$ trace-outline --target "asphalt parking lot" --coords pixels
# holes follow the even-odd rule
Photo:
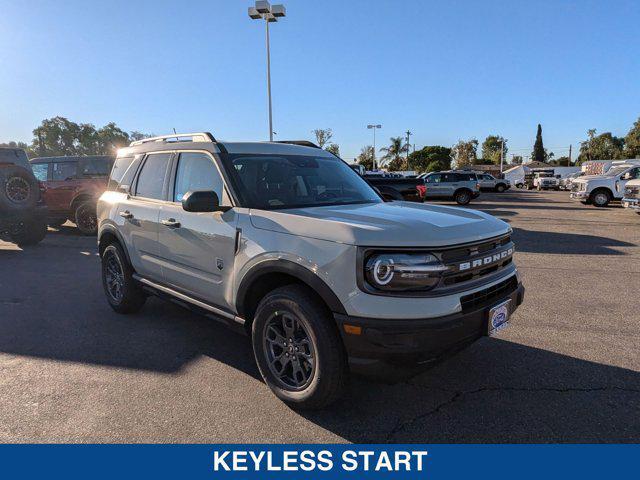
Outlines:
[[[103,296],[94,238],[80,237],[70,225],[52,230],[41,245],[24,250],[0,241],[0,441],[5,442],[518,442],[640,442],[640,304],[640,217],[617,207],[597,209],[568,201],[568,193],[511,191],[504,194],[485,194],[471,206],[505,219],[513,226],[517,251],[516,258],[527,292],[525,301],[512,320],[512,325],[497,338],[483,338],[466,350],[406,382],[386,385],[355,378],[344,400],[323,412],[297,413],[277,400],[259,378],[248,339],[226,330],[223,326],[155,298],[149,301],[139,316],[120,316],[111,311]]]

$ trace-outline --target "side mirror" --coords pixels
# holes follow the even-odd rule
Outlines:
[[[190,191],[185,194],[182,199],[182,207],[185,211],[192,212],[207,212],[226,211],[230,209],[230,207],[220,206],[219,198],[216,192],[212,191],[198,191],[192,192]]]

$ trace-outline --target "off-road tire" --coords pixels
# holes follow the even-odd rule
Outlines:
[[[591,194],[589,198],[591,204],[599,208],[603,208],[608,206],[611,200],[611,195],[605,190],[597,190]]]
[[[97,222],[96,203],[93,201],[86,201],[79,204],[76,208],[74,214],[74,220],[77,227],[83,235],[90,236],[96,235],[98,227]]]
[[[340,398],[348,382],[349,373],[346,353],[335,323],[328,308],[306,287],[299,285],[291,285],[278,288],[267,294],[259,303],[252,326],[252,344],[257,365],[265,382],[276,396],[292,408],[301,409],[317,409],[325,407]],[[295,318],[303,328],[312,347],[314,365],[307,384],[296,388],[285,385],[283,380],[272,370],[274,361],[270,361],[270,352],[271,344],[280,345],[269,338],[269,325],[277,325],[278,316]],[[294,360],[289,360],[288,366],[282,366],[282,371],[294,368]],[[279,358],[285,354],[284,344]],[[298,355],[292,352],[290,356]]]
[[[133,270],[129,263],[120,245],[116,241],[107,246],[102,255],[102,281],[106,298],[112,309],[118,313],[127,314],[138,312],[145,303],[147,296],[133,278]],[[109,278],[117,273],[120,277],[121,285],[121,296],[115,295],[112,289]],[[111,270],[113,260],[116,264],[115,269],[120,271],[118,272]]]
[[[17,165],[5,165],[0,168],[0,210],[18,212],[22,212],[33,209],[36,205],[40,197],[40,194],[38,182],[31,171]]]
[[[466,205],[470,203],[472,195],[468,190],[460,190],[456,192],[455,191],[454,198],[455,202],[459,205]]]
[[[20,247],[31,246],[35,245],[42,241],[45,237],[47,232],[47,225],[44,219],[40,219],[36,218],[25,221],[23,227],[20,232],[12,236],[12,240]]]

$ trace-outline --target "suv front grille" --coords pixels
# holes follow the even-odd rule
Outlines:
[[[439,254],[441,261],[450,269],[444,274],[442,284],[445,288],[465,282],[479,279],[503,269],[511,263],[514,247],[510,235],[456,249],[444,251]]]
[[[626,187],[625,192],[625,197],[630,198],[640,198],[640,186],[633,186],[631,187]]]
[[[515,274],[508,279],[488,288],[469,295],[463,296],[460,298],[463,313],[467,313],[489,305],[494,302],[502,298],[516,290],[518,286]]]

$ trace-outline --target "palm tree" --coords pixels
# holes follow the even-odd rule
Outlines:
[[[381,159],[382,164],[390,164],[394,166],[398,166],[402,164],[403,159],[402,154],[408,152],[408,145],[404,143],[404,139],[401,137],[390,137],[390,146],[380,148],[380,151],[385,153]]]

